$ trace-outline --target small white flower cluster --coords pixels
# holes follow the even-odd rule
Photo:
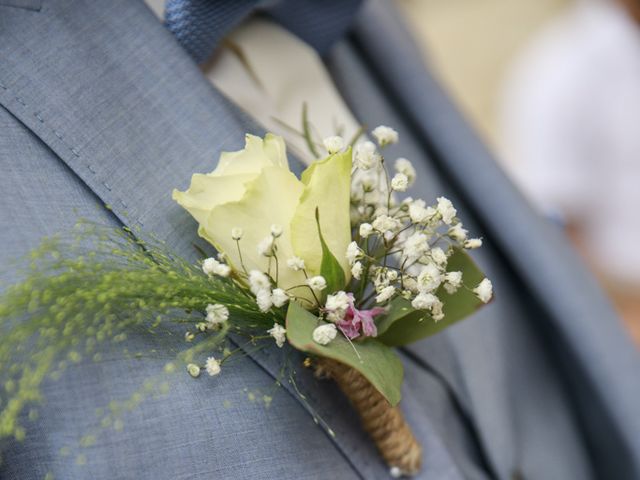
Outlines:
[[[315,292],[322,292],[327,286],[327,284],[325,278],[319,275],[307,279],[306,284]]]
[[[286,329],[281,325],[277,323],[274,323],[273,327],[267,331],[271,337],[273,337],[278,347],[281,349],[286,341]]]
[[[468,232],[458,218],[456,209],[451,201],[444,197],[437,198],[435,204],[429,206],[424,200],[408,198],[398,203],[393,192],[405,192],[416,181],[416,170],[407,158],[398,158],[393,165],[395,172],[392,178],[387,172],[384,158],[378,149],[398,142],[398,133],[390,127],[379,126],[371,132],[379,146],[367,140],[355,146],[353,159],[355,168],[352,181],[351,214],[355,240],[348,247],[345,256],[351,267],[352,277],[373,287],[369,298],[379,305],[384,305],[400,295],[411,302],[413,308],[428,311],[436,321],[444,318],[443,303],[439,296],[441,290],[452,295],[461,288],[473,288],[464,286],[462,272],[448,270],[448,261],[456,248],[475,249],[482,245],[481,239],[468,237]],[[481,301],[488,302],[492,296],[491,282],[486,279],[472,290]],[[337,301],[329,296],[326,303]]]
[[[283,228],[279,225],[275,224],[270,227],[270,234],[264,238],[258,243],[257,248],[258,253],[263,256],[268,257],[273,257],[276,253],[277,250],[276,245],[276,239],[280,237],[283,232]],[[236,239],[235,238],[233,232],[242,229],[234,228],[232,231],[232,238]]]
[[[206,322],[209,327],[216,327],[223,324],[228,320],[229,316],[229,311],[227,307],[223,305],[219,304],[209,304],[206,308]]]
[[[272,289],[272,279],[264,272],[257,270],[253,270],[249,272],[248,281],[251,292],[255,295],[257,304],[262,312],[267,312],[273,307],[283,307],[289,300],[289,296],[283,289],[279,288]]]
[[[345,146],[345,142],[343,138],[339,136],[332,136],[324,139],[323,142],[325,148],[329,154],[334,154],[339,152],[343,150]]]
[[[196,328],[198,332],[205,332],[211,330],[218,330],[226,323],[229,318],[229,310],[225,305],[219,304],[209,304],[206,308],[206,321],[197,323]],[[196,333],[189,331],[185,332],[185,341],[190,342],[194,340]]]
[[[212,356],[206,360],[205,367],[206,372],[211,376],[215,376],[219,374],[221,370],[220,362]]]
[[[377,152],[375,144],[369,141],[365,141],[356,145],[353,154],[353,164],[358,168],[365,171],[374,168],[375,170],[379,166],[381,159],[381,155]]]
[[[205,364],[204,369],[209,376],[214,376],[218,375],[221,371],[221,362],[211,356],[206,360]],[[187,371],[191,377],[196,378],[200,376],[202,370],[201,366],[193,363],[189,363],[186,367]]]
[[[397,143],[399,137],[397,132],[392,128],[384,125],[380,125],[374,129],[371,133],[376,139],[381,148],[387,145]]]
[[[327,320],[335,323],[343,319],[349,306],[349,297],[344,291],[340,291],[327,297],[324,308],[327,312]]]
[[[214,258],[207,258],[203,261],[202,268],[203,272],[207,275],[216,275],[225,278],[229,276],[231,272],[231,267],[225,263],[221,262]]]
[[[275,268],[276,274],[274,279],[272,275],[271,260],[276,264],[280,261],[277,257],[278,250],[277,245],[278,238],[282,236],[283,232],[282,226],[275,224],[270,226],[270,234],[258,243],[257,250],[260,255],[269,258],[267,271],[253,269],[240,276],[246,279],[250,292],[254,295],[257,304],[261,312],[267,313],[274,308],[280,308],[286,305],[292,297],[283,289],[277,287],[277,267]],[[286,341],[286,329],[278,323],[274,323],[273,327],[266,331],[275,341],[277,346],[281,348]],[[305,271],[304,261],[296,256],[285,260],[287,268],[296,271]],[[312,277],[307,280],[308,285],[315,290],[319,291],[326,288],[326,281],[321,277]],[[231,233],[232,239],[238,242],[238,248],[241,252],[240,241],[243,235],[242,229],[234,228]]]
[[[313,340],[320,345],[324,346],[328,344],[337,337],[337,328],[335,324],[331,323],[329,324],[324,324],[315,328],[312,335]]]

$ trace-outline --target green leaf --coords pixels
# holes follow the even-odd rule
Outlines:
[[[327,292],[334,292],[343,289],[346,283],[345,273],[340,264],[330,250],[325,241],[321,231],[319,216],[319,209],[316,208],[315,213],[316,223],[319,237],[322,249],[322,258],[320,272],[327,282]]]
[[[392,349],[371,338],[351,343],[340,333],[332,342],[325,346],[320,345],[313,341],[312,335],[315,328],[326,323],[318,318],[295,302],[291,302],[288,309],[286,321],[287,338],[290,344],[295,348],[304,352],[332,359],[356,369],[387,399],[392,406],[397,405],[401,397],[401,387],[403,379],[403,367],[398,357]]]
[[[484,304],[471,292],[465,288],[461,288],[451,296],[441,287],[436,294],[444,303],[444,319],[437,322],[426,312],[413,310],[409,301],[399,298],[391,302],[389,312],[378,324],[378,340],[389,346],[399,346],[409,344],[437,333],[474,313],[474,312]],[[448,266],[448,271],[461,271],[463,275],[463,283],[470,287],[475,287],[485,276],[467,253],[458,249],[449,259]]]
[[[378,334],[377,338],[381,338],[385,332],[398,321],[404,321],[410,316],[415,315],[420,318],[425,316],[424,312],[415,310],[411,305],[411,302],[401,297],[397,297],[389,303],[386,315],[376,322]]]
[[[290,224],[291,232],[291,241],[295,255],[304,260],[307,272],[311,275],[320,275],[322,260],[322,246],[317,231],[316,209],[319,211],[321,228],[325,243],[338,260],[348,280],[350,269],[345,253],[351,240],[350,203],[351,175],[352,162],[351,149],[331,155],[322,160],[315,161],[302,173],[301,180],[304,185],[304,190]]]

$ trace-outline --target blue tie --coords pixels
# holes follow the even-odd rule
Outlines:
[[[165,25],[176,37],[179,42],[197,63],[202,63],[210,56],[223,37],[252,13],[261,13],[276,21],[316,49],[321,55],[325,54],[335,42],[347,31],[362,0],[179,0],[166,0]]]

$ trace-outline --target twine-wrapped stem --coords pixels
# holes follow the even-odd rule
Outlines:
[[[418,473],[421,467],[422,457],[422,448],[416,439],[398,407],[392,407],[389,403],[368,380],[355,369],[328,358],[318,358],[316,362],[316,374],[332,378],[351,402],[361,419],[365,430],[371,437],[384,460],[396,472],[406,475],[414,475]]]

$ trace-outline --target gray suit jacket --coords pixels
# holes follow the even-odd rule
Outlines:
[[[395,12],[384,2],[371,2],[360,13],[352,33],[335,48],[326,61],[339,88],[359,120],[370,126],[383,123],[397,127],[403,140],[392,154],[406,156],[416,162],[420,183],[413,192],[431,199],[442,193],[457,201],[471,230],[486,239],[478,261],[495,283],[496,301],[469,320],[400,352],[407,369],[402,406],[424,448],[423,479],[535,479],[640,478],[640,359],[601,292],[577,260],[561,235],[536,217],[456,111],[429,72]],[[185,188],[192,172],[210,171],[220,150],[237,150],[245,132],[261,133],[261,129],[217,92],[148,9],[139,0],[0,0],[0,261],[4,280],[17,281],[9,262],[37,245],[42,236],[70,229],[79,217],[113,225],[133,224],[164,239],[178,254],[195,259],[196,224],[169,196],[173,187]],[[4,443],[1,479],[38,479],[50,472],[56,479],[301,478],[386,478],[388,473],[346,402],[333,385],[315,380],[307,370],[297,370],[298,387],[307,397],[304,403],[290,383],[272,392],[282,353],[275,349],[242,357],[213,381],[178,376],[171,381],[168,396],[146,400],[144,405],[126,416],[123,430],[101,429],[96,445],[80,448],[77,441],[96,424],[96,407],[128,397],[172,356],[164,338],[129,338],[125,346],[129,352],[156,350],[153,356],[140,362],[115,351],[99,362],[70,367],[60,380],[48,382],[38,422],[28,423],[26,441]],[[270,406],[249,399],[250,395],[274,394]],[[314,422],[319,417],[332,428],[334,435]]]

